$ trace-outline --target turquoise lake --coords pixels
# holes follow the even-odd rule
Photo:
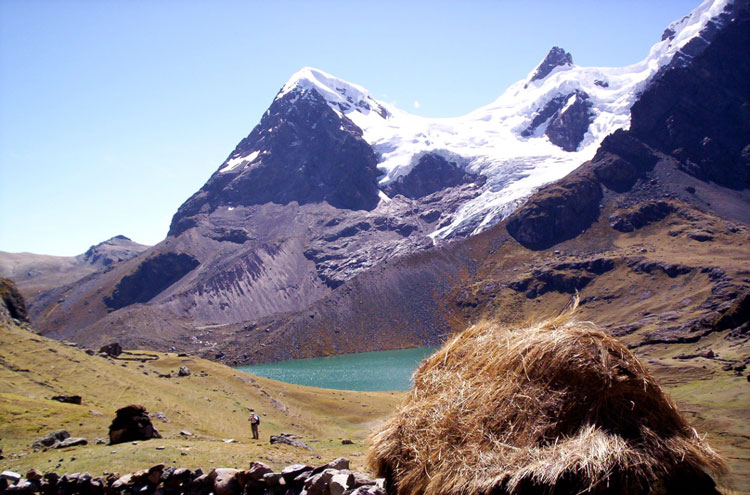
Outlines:
[[[317,358],[302,359],[248,366],[242,366],[237,369],[248,373],[289,383],[331,389],[365,391],[379,391],[408,390],[411,386],[411,375],[422,360],[437,350],[437,346],[409,349],[346,354]]]

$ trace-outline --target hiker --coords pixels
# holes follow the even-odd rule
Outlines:
[[[259,439],[259,430],[260,418],[257,414],[253,412],[250,416],[249,419],[251,426],[252,431],[253,439]]]

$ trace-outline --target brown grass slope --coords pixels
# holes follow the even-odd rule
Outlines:
[[[196,358],[151,352],[125,354],[120,361],[90,355],[81,350],[38,335],[18,326],[0,323],[0,443],[5,459],[0,462],[3,468],[23,472],[33,466],[43,471],[72,472],[128,472],[158,463],[203,469],[220,466],[243,467],[251,460],[262,460],[278,468],[297,462],[319,462],[318,458],[350,457],[355,468],[363,468],[364,441],[372,424],[390,412],[403,394],[336,391],[294,386],[239,372],[225,366]],[[152,418],[163,439],[112,446],[95,444],[95,438],[106,438],[115,410],[131,403],[142,404],[151,412],[162,412],[170,421]],[[61,450],[35,451],[30,446],[35,439],[60,428],[67,429],[71,435],[86,437],[90,445]],[[287,446],[269,445],[269,435],[283,432],[297,434],[315,450],[307,451]],[[248,420],[250,407],[262,416],[261,441],[252,441]],[[56,395],[82,395],[83,405],[66,404],[49,399]],[[179,366],[187,366],[193,374],[186,377],[176,377]],[[342,438],[353,440],[354,445],[341,445]],[[182,429],[191,432],[192,436],[181,436]],[[223,443],[232,437],[239,443]],[[172,378],[159,377],[171,373]]]
[[[706,473],[721,474],[725,469],[724,461],[698,436],[649,372],[622,343],[587,324],[569,320],[567,315],[529,328],[510,329],[489,325],[475,326],[456,336],[422,364],[415,374],[415,386],[402,407],[375,438],[369,461],[378,475],[385,476],[396,494],[445,495],[449,494],[610,493],[628,494],[669,493],[716,493]]]

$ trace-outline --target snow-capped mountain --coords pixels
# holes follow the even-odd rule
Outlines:
[[[83,339],[119,338],[134,345],[185,347],[212,340],[204,335],[235,324],[247,333],[264,321],[304,310],[334,294],[345,294],[356,275],[384,269],[396,259],[488,229],[515,210],[535,190],[566,175],[598,154],[607,135],[631,125],[631,113],[645,93],[675,66],[690,66],[732,16],[737,1],[705,1],[691,14],[670,26],[643,62],[624,68],[587,68],[574,65],[572,56],[557,46],[524,79],[511,86],[497,100],[461,118],[439,119],[417,117],[373,98],[367,90],[309,67],[299,71],[282,87],[255,128],[235,148],[204,185],[176,211],[166,239],[139,256],[41,297],[30,309],[40,329],[62,338]],[[571,209],[565,234],[576,235],[597,216],[602,185],[590,180],[588,214]],[[701,154],[659,134],[660,146],[682,147],[688,169],[702,173]],[[624,162],[613,159],[607,162],[609,178],[621,179],[618,168]],[[536,232],[535,222],[524,222],[520,239],[533,238]],[[417,264],[422,273],[436,273],[442,268]],[[531,247],[558,241],[555,235]],[[609,140],[610,151],[617,151],[618,140]],[[374,317],[387,320],[387,308]],[[659,122],[658,116],[640,121]],[[648,108],[660,109],[660,100]],[[434,286],[423,288],[430,295]]]
[[[426,118],[413,115],[373,98],[366,89],[310,67],[303,68],[291,77],[275,98],[275,103],[288,98],[288,106],[308,97],[315,91],[343,121],[345,117],[362,130],[362,138],[372,147],[378,158],[378,186],[383,192],[382,199],[388,202],[388,186],[411,172],[425,154],[438,154],[468,173],[483,176],[486,181],[479,195],[462,205],[448,222],[429,234],[435,240],[451,237],[458,232],[473,234],[482,231],[508,215],[527,197],[542,185],[561,178],[592,157],[604,137],[619,129],[628,129],[630,121],[630,109],[637,97],[651,78],[678,55],[679,60],[686,60],[707,43],[702,36],[710,37],[720,22],[719,16],[731,2],[707,0],[692,12],[666,29],[662,40],[654,45],[644,61],[625,67],[582,67],[574,65],[572,56],[559,47],[553,47],[543,61],[524,79],[512,85],[497,100],[460,118]],[[258,165],[268,151],[237,149],[218,171],[224,173]]]

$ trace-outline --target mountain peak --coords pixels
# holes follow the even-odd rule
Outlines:
[[[561,48],[556,46],[553,46],[543,60],[537,67],[529,82],[543,79],[549,75],[556,67],[565,66],[572,66],[573,62],[572,55]]]
[[[332,108],[340,113],[346,114],[354,110],[367,115],[372,109],[383,118],[387,118],[389,113],[382,104],[371,97],[369,91],[360,86],[335,77],[321,70],[310,67],[304,67],[292,75],[276,96],[275,101],[293,93],[314,90],[323,97]]]

